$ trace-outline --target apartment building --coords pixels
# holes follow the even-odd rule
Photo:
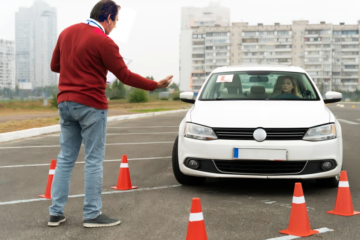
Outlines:
[[[14,89],[15,87],[15,42],[6,40],[0,39],[0,89],[5,88],[9,88]]]
[[[57,84],[57,74],[52,72],[49,67],[53,51],[55,47],[57,39],[57,12],[56,8],[51,7],[45,2],[41,0],[36,0],[31,8],[20,8],[18,12],[15,15],[15,32],[16,54],[16,82],[31,82],[33,87],[41,87]]]
[[[230,65],[246,65],[261,64],[293,66],[300,66],[306,70],[323,93],[332,90],[353,91],[360,89],[359,76],[359,38],[360,22],[355,25],[346,25],[342,23],[335,25],[322,22],[318,24],[311,24],[307,21],[294,21],[292,25],[281,25],[277,23],[270,25],[259,24],[255,26],[250,26],[245,22],[235,23],[228,27],[214,26],[194,26],[192,34],[192,77],[193,81],[192,90],[199,90],[209,73],[216,67]]]
[[[181,20],[180,43],[179,55],[180,57],[179,61],[180,83],[179,87],[181,91],[185,91],[192,90],[193,86],[192,72],[194,67],[193,64],[198,65],[204,60],[201,54],[205,54],[205,41],[201,41],[206,38],[201,36],[194,41],[193,40],[193,32],[199,27],[222,26],[230,26],[230,9],[222,7],[219,3],[214,3],[210,2],[209,6],[203,8],[185,7],[181,9]]]

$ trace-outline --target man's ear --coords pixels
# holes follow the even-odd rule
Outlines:
[[[109,14],[108,17],[107,22],[110,23],[111,18],[111,14]]]

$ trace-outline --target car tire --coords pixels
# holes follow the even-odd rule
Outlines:
[[[177,137],[174,144],[173,148],[172,159],[172,165],[174,174],[176,179],[180,184],[185,185],[199,185],[203,183],[206,179],[205,177],[199,177],[189,176],[182,173],[179,166],[178,155],[178,137]]]
[[[334,188],[338,187],[339,183],[339,176],[333,176],[335,177],[320,179],[316,179],[316,182],[320,185],[324,187],[330,188]]]

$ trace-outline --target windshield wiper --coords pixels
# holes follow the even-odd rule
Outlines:
[[[242,100],[242,98],[222,98],[218,97],[214,100]]]

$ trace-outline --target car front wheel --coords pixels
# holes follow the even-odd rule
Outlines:
[[[183,174],[180,170],[178,158],[178,137],[177,137],[174,144],[173,148],[172,159],[172,165],[174,174],[176,179],[180,184],[185,185],[199,185],[203,183],[206,179],[205,177],[196,177],[190,176]]]

